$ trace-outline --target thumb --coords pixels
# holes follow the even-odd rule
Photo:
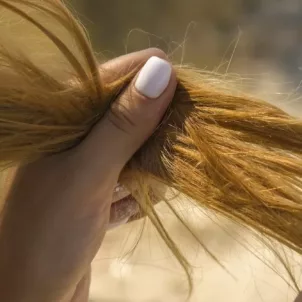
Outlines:
[[[95,145],[93,149],[98,153],[98,157],[102,154],[102,162],[106,161],[112,168],[114,166],[121,170],[127,162],[132,156],[152,134],[162,118],[174,95],[177,83],[175,73],[170,63],[163,59],[153,56],[145,64],[134,79],[118,98],[113,103],[109,112],[88,137],[91,144],[97,142],[101,142],[100,145],[101,150],[96,151]]]
[[[176,87],[176,79],[170,63],[158,57],[151,57],[146,63],[132,82],[128,87],[113,104],[110,112],[107,117],[108,122],[115,142],[111,147],[118,151],[118,156],[122,161],[124,165],[137,150],[148,138],[153,132],[163,116],[174,95]]]

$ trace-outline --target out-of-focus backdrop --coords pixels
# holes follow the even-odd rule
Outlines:
[[[95,49],[102,59],[108,59],[129,52],[149,47],[159,47],[166,51],[174,62],[190,64],[203,69],[232,73],[239,73],[243,78],[254,79],[245,88],[253,92],[281,102],[286,98],[285,94],[293,99],[299,92],[297,88],[300,82],[302,73],[302,1],[295,0],[177,0],[67,0],[77,13],[79,17],[88,30]],[[291,112],[297,114],[297,106],[302,110],[302,106],[296,102],[296,108],[287,108]],[[279,96],[270,96],[273,92],[278,92]]]
[[[299,97],[301,93],[299,86],[302,79],[302,0],[90,0],[69,0],[70,4],[77,12],[79,17],[87,28],[96,51],[100,53],[100,58],[107,59],[129,52],[149,47],[159,47],[166,51],[174,62],[193,65],[199,68],[221,72],[239,74],[246,90],[274,102],[294,115],[302,116],[302,102]],[[206,214],[185,204],[180,210],[188,217],[195,232],[228,268],[231,274],[227,273],[208,257],[202,249],[165,208],[160,205],[158,209],[165,221],[169,231],[178,241],[181,248],[195,266],[195,288],[190,301],[228,301],[279,302],[294,301],[296,295],[281,277],[266,266],[254,254],[268,260],[274,268],[278,268],[278,261],[264,247],[255,242],[251,235],[229,222]],[[108,301],[112,302],[133,301],[151,302],[172,301],[186,301],[186,281],[182,271],[156,233],[148,223],[138,246],[132,254],[126,254],[135,242],[140,226],[140,222],[136,222],[108,232],[104,243],[93,264],[93,276],[90,301]],[[287,276],[281,271],[282,278]]]

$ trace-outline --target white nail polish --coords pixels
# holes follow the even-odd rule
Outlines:
[[[172,69],[171,64],[164,60],[160,58],[153,56],[146,63],[141,70],[136,81],[135,86],[139,92],[147,97],[152,98],[156,98],[160,96],[164,91],[168,85],[170,80]]]

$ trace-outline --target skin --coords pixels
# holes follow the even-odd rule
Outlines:
[[[17,172],[3,211],[0,233],[0,301],[23,302],[63,302],[67,301],[78,302],[88,301],[90,278],[90,265],[101,245],[109,222],[111,205],[118,198],[113,196],[113,191],[121,171],[129,159],[152,133],[158,124],[172,99],[176,88],[176,79],[173,71],[168,87],[159,98],[151,100],[140,94],[134,87],[135,79],[118,98],[112,106],[113,115],[110,111],[94,128],[85,140],[77,147],[67,152],[43,159],[21,168]],[[111,81],[135,68],[143,66],[149,57],[156,56],[166,59],[165,53],[157,49],[149,49],[112,60],[101,67],[101,76],[104,81]]]

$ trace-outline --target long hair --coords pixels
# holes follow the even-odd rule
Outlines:
[[[119,181],[128,188],[136,198],[144,214],[148,216],[164,240],[189,274],[188,262],[170,236],[154,209],[153,204],[163,199],[176,216],[185,224],[169,200],[157,189],[160,184],[172,188],[190,198],[196,205],[223,215],[268,237],[276,240],[302,255],[302,122],[269,103],[229,90],[220,88],[209,74],[190,68],[176,66],[178,85],[174,98],[161,123],[150,138],[133,157],[124,168]],[[19,165],[75,147],[105,114],[118,94],[133,77],[133,72],[112,83],[102,83],[97,61],[84,29],[62,2],[58,0],[0,0],[0,7],[13,13],[42,34],[62,56],[51,58],[51,65],[58,67],[52,71],[35,61],[28,51],[3,42],[0,46],[0,159],[3,165]],[[48,25],[49,19],[66,35],[64,39]],[[36,12],[43,15],[40,19]]]

